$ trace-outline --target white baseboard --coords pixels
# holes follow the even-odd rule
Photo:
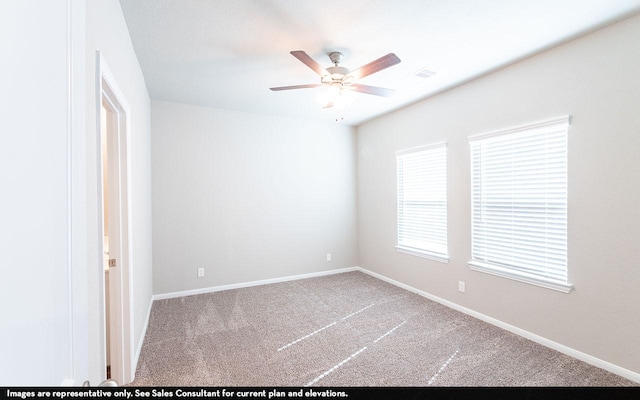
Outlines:
[[[132,381],[135,380],[139,359],[143,345],[150,318],[153,302],[153,296],[149,302],[149,303],[144,324],[142,328],[141,335],[137,347],[134,358],[134,362],[132,368]]]
[[[235,289],[284,282],[317,277],[331,275],[341,273],[356,271],[360,267],[351,267],[340,269],[332,270],[282,277],[248,282],[211,287],[160,294],[153,295],[151,299],[157,300],[181,297],[215,292],[219,291]]]
[[[640,374],[574,349],[543,337],[470,309],[415,288],[411,286],[366,269],[361,267],[355,267],[354,269],[409,291],[476,318],[506,330],[523,337],[577,359],[640,384]]]

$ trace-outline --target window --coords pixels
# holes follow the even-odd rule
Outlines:
[[[397,251],[448,263],[447,240],[447,204],[446,143],[441,143],[397,152],[397,185],[398,243],[396,247]]]
[[[472,269],[518,280],[568,293],[573,287],[567,283],[567,132],[570,120],[567,116],[561,118],[521,127],[470,137],[472,177],[472,258],[469,265]]]

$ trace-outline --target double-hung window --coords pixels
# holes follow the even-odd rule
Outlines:
[[[472,256],[468,266],[472,269],[522,281],[568,293],[573,288],[567,281],[567,134],[570,118],[567,116],[534,124],[470,137],[472,180]]]
[[[397,213],[398,221],[397,251],[448,263],[447,238],[447,153],[446,142],[433,145],[396,152],[397,164]]]

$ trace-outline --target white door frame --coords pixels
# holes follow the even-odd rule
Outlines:
[[[104,98],[111,105],[117,116],[117,152],[112,156],[116,157],[119,173],[117,185],[119,194],[118,199],[120,248],[116,257],[118,265],[115,269],[120,289],[118,293],[116,317],[112,324],[111,339],[117,341],[118,354],[111,361],[112,378],[116,379],[120,385],[132,382],[135,376],[133,331],[132,260],[131,186],[130,137],[130,108],[102,54],[98,51],[96,55],[97,74],[96,107],[99,182],[103,181],[103,170],[101,136],[103,134],[101,122],[101,108]],[[99,286],[101,306],[99,310],[101,317],[101,365],[106,366],[106,344],[105,325],[106,321],[103,260],[104,248],[103,238],[104,226],[103,188],[101,183],[98,188],[98,201],[100,213],[99,224],[99,263]],[[110,274],[110,283],[114,276]],[[104,379],[107,371],[103,371]]]

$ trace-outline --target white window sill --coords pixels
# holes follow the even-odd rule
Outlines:
[[[449,258],[445,255],[437,254],[418,249],[405,247],[401,246],[396,246],[396,251],[402,253],[424,258],[444,263],[449,263]]]
[[[490,264],[474,261],[469,261],[468,265],[472,270],[486,273],[514,280],[542,287],[566,293],[570,293],[574,286],[571,284],[555,281],[541,279],[541,278],[523,273],[514,272],[508,269]]]

